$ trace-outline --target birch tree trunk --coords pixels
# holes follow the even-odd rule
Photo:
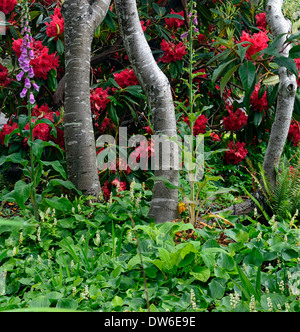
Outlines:
[[[92,121],[90,102],[90,68],[91,46],[95,30],[101,23],[104,19],[109,8],[111,0],[65,0],[62,8],[62,12],[65,23],[65,57],[66,67],[65,90],[65,112],[64,116],[65,126],[65,139],[67,170],[68,176],[75,186],[86,195],[91,195],[98,197],[101,191],[97,169],[95,140]]]
[[[175,110],[169,81],[157,65],[150,48],[145,38],[138,15],[136,0],[115,0],[115,3],[120,29],[128,56],[134,71],[147,97],[153,119],[153,123],[155,134],[160,136],[160,141],[163,142],[165,137],[175,137],[177,133],[176,129]],[[178,218],[178,191],[175,189],[169,189],[160,181],[156,181],[154,185],[149,217],[154,218],[157,223],[167,222]],[[155,171],[155,176],[163,177],[178,187],[179,177],[178,168],[171,166],[169,170],[164,170],[165,162],[164,157],[170,153],[171,160],[177,160],[175,143],[168,141],[166,145],[169,144],[170,150],[159,157],[160,160],[159,169]],[[156,149],[155,153],[159,153]]]
[[[263,164],[263,168],[267,178],[272,187],[276,184],[276,178],[275,169],[279,164],[280,160],[288,134],[291,122],[297,87],[296,76],[288,71],[286,67],[279,67],[278,71],[280,79],[280,83],[277,102],[275,119],[272,128],[270,137]],[[291,22],[284,17],[282,10],[283,0],[268,0],[266,11],[266,17],[272,33],[275,38],[281,34],[284,34],[279,41],[277,48],[280,54],[285,57],[289,57],[289,52],[292,46],[285,44],[288,34],[291,33]]]

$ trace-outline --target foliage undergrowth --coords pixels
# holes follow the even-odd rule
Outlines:
[[[143,272],[146,280],[149,308],[152,312],[159,311],[183,312],[188,311],[299,311],[300,282],[299,231],[294,221],[272,218],[269,223],[261,223],[259,216],[248,217],[244,220],[227,216],[234,227],[223,223],[221,219],[214,225],[195,228],[190,224],[182,221],[157,225],[146,219],[151,191],[143,189],[139,183],[129,191],[121,192],[119,197],[114,197],[108,202],[86,204],[88,199],[80,197],[72,200],[64,196],[51,201],[51,206],[44,213],[40,212],[40,224],[26,216],[0,219],[0,310],[26,310],[131,311],[147,311]]]

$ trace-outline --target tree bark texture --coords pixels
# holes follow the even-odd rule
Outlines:
[[[95,29],[99,26],[104,19],[109,8],[111,0],[65,0],[62,8],[62,12],[65,22],[65,60],[66,64],[65,87],[65,112],[64,116],[65,126],[65,141],[67,168],[68,177],[73,184],[86,195],[91,195],[98,197],[101,191],[98,175],[96,156],[95,138],[93,128],[90,103],[90,69],[91,47]]]
[[[266,176],[272,187],[276,184],[276,176],[275,169],[279,164],[283,150],[288,134],[291,122],[297,88],[296,76],[288,71],[286,67],[279,67],[278,71],[280,79],[280,83],[277,102],[275,119],[272,128],[271,133],[263,164],[263,166]],[[276,38],[276,37],[284,33],[279,42],[277,48],[279,53],[284,57],[288,57],[291,46],[286,43],[288,34],[291,33],[291,22],[284,17],[282,10],[283,0],[269,0],[267,4],[266,13],[267,21],[270,27],[272,35]]]
[[[137,9],[136,0],[116,0],[115,3],[120,29],[128,56],[134,71],[147,97],[150,108],[152,113],[154,130],[156,135],[171,137],[176,137],[176,127],[175,110],[169,81],[162,71],[161,71],[156,62],[142,30]],[[163,182],[157,181],[154,185],[149,217],[154,218],[157,223],[171,221],[178,218],[178,191],[173,189],[167,189]],[[173,167],[169,170],[163,170],[163,157],[160,155],[160,169],[155,171],[155,176],[163,177],[178,187],[179,179],[179,172]],[[171,159],[175,157],[176,150],[175,143],[168,141],[170,148],[170,155]]]

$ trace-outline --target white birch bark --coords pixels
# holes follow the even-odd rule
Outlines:
[[[288,71],[286,67],[279,67],[278,71],[280,79],[280,83],[277,102],[275,119],[271,129],[271,133],[263,164],[263,168],[267,178],[271,185],[272,186],[276,184],[276,178],[275,169],[279,164],[280,160],[288,134],[293,112],[297,87],[296,76]],[[267,21],[270,27],[272,34],[275,38],[281,34],[284,34],[280,40],[277,47],[280,54],[285,57],[288,57],[291,46],[286,44],[287,37],[291,32],[291,22],[284,17],[282,10],[283,0],[268,0],[266,12]]]
[[[95,30],[101,23],[104,19],[109,8],[111,0],[65,0],[62,8],[62,12],[65,23],[65,58],[66,68],[64,116],[65,126],[65,141],[67,168],[68,177],[73,184],[86,195],[91,195],[98,197],[101,191],[97,169],[95,140],[92,121],[90,102],[90,68],[91,46]]]
[[[167,137],[176,137],[176,129],[175,110],[169,81],[157,65],[143,32],[140,22],[137,9],[136,0],[115,0],[115,4],[121,32],[126,50],[133,69],[144,91],[147,96],[149,105],[152,113],[155,135],[164,135]],[[154,218],[157,223],[172,221],[178,217],[178,191],[173,189],[167,189],[163,182],[155,182],[154,187],[149,217]],[[160,169],[155,171],[155,176],[163,177],[178,187],[179,177],[178,168],[172,166],[170,170],[163,170],[163,159],[160,155]],[[176,160],[175,156],[176,148],[174,142],[169,142],[171,159]],[[164,140],[161,136],[160,140]]]

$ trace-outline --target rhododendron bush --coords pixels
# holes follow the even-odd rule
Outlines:
[[[221,154],[208,161],[210,169],[230,180],[232,175],[247,176],[245,160],[249,158],[254,165],[262,161],[274,117],[279,82],[277,69],[280,62],[296,75],[300,72],[299,41],[296,37],[289,40],[293,45],[289,61],[282,59],[276,49],[276,41],[272,40],[262,5],[243,0],[223,1],[197,0],[197,16],[194,20],[195,28],[193,32],[192,51],[190,47],[188,29],[189,23],[188,8],[183,8],[180,2],[172,9],[167,1],[137,1],[139,5],[141,25],[158,64],[170,80],[174,100],[177,106],[176,115],[179,134],[188,134],[191,127],[189,113],[191,108],[196,115],[192,135],[206,134],[205,149],[227,149]],[[103,25],[96,30],[92,51],[92,60],[90,100],[96,138],[104,134],[111,134],[118,138],[120,127],[127,127],[129,134],[144,134],[149,140],[149,146],[140,146],[135,149],[148,153],[152,131],[151,120],[145,96],[122,45],[113,2]],[[30,44],[32,51],[30,62],[38,89],[34,93],[36,104],[32,114],[36,120],[48,120],[34,127],[33,138],[56,143],[64,150],[63,116],[64,68],[64,20],[61,13],[61,2],[54,0],[31,0],[30,5],[31,28],[32,40]],[[21,57],[22,34],[20,6],[16,0],[0,1],[0,9],[7,17],[6,35],[1,38],[0,91],[1,112],[7,116],[7,122],[0,132],[0,150],[3,155],[18,151],[27,151],[28,145],[21,132],[28,130],[29,124],[23,121],[27,111],[22,96],[22,75],[17,59]],[[136,171],[122,172],[100,172],[105,197],[109,197],[111,188],[126,189],[126,183],[134,178],[141,181],[147,178],[143,172]],[[300,141],[300,103],[298,94],[285,152],[292,157]],[[192,108],[189,103],[188,71],[191,53],[193,57],[193,90],[197,97]]]

